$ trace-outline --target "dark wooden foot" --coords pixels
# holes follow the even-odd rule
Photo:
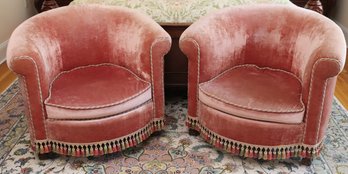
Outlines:
[[[93,160],[97,157],[92,156],[88,156],[87,159],[89,160]]]
[[[160,136],[161,135],[163,131],[156,131],[151,134],[153,136]]]
[[[190,127],[189,131],[189,135],[194,136],[198,136],[200,134],[199,131],[198,131],[194,129],[191,129]]]
[[[311,158],[302,158],[302,160],[300,162],[301,165],[310,166],[312,163],[313,159]]]
[[[52,160],[57,158],[60,156],[58,154],[51,152],[50,153],[40,154],[38,154],[38,158],[41,160]]]

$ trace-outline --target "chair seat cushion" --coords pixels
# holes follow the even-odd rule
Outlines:
[[[45,105],[47,113],[47,117],[53,119],[95,119],[114,115],[122,113],[138,107],[151,99],[151,84],[139,78],[135,74],[123,67],[111,64],[100,64],[98,65],[94,65],[81,67],[59,74],[50,86],[49,96],[45,101]]]
[[[199,85],[199,100],[203,103],[213,108],[232,115],[256,120],[272,122],[294,124],[302,122],[304,115],[304,105],[302,101],[302,85],[299,79],[294,75],[285,71],[268,68],[260,68],[254,65],[245,65],[232,68],[228,70],[209,81]]]

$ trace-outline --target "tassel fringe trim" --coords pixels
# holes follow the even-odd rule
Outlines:
[[[216,147],[224,150],[235,155],[240,155],[238,156],[260,159],[267,160],[284,159],[288,159],[292,157],[311,158],[315,158],[313,157],[319,156],[321,148],[322,148],[323,144],[322,142],[316,145],[306,145],[300,144],[281,146],[259,146],[245,143],[232,140],[217,134],[210,130],[200,125],[198,120],[196,118],[187,116],[186,124],[189,128],[194,129],[200,132],[202,137],[208,142],[212,145]]]
[[[160,120],[156,120],[146,125],[146,126],[135,132],[126,136],[112,140],[98,143],[84,144],[78,144],[61,142],[48,140],[44,140],[36,141],[32,146],[33,150],[40,154],[48,153],[50,152],[54,152],[59,154],[80,157],[97,156],[117,152],[121,151],[127,148],[135,146],[143,141],[149,137],[153,132],[162,130],[164,127],[164,120],[162,119]]]

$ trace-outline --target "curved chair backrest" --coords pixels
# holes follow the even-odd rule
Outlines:
[[[323,52],[330,52],[334,53],[338,49],[345,50],[345,44],[343,34],[340,28],[333,22],[329,19],[315,12],[294,6],[284,5],[266,5],[254,5],[234,7],[227,8],[201,18],[183,33],[182,38],[194,38],[207,44],[200,45],[201,57],[201,64],[207,67],[200,67],[208,71],[212,71],[211,74],[201,76],[200,82],[203,82],[221,73],[214,70],[217,68],[225,70],[239,64],[254,64],[263,67],[270,67],[285,70],[295,74],[302,78],[305,64],[300,64],[305,60],[309,60],[311,56],[327,56],[320,53]],[[323,43],[329,45],[329,48],[322,48]],[[319,49],[323,49],[316,55],[312,55]],[[345,57],[342,55],[337,55],[337,57]],[[331,43],[335,46],[335,47],[330,46]],[[345,51],[338,51],[343,53]]]
[[[163,56],[169,51],[171,42],[170,36],[162,27],[149,17],[135,10],[114,6],[92,5],[77,5],[58,8],[37,15],[27,20],[17,27],[11,36],[7,50],[7,63],[12,70],[21,75],[38,74],[44,99],[48,96],[48,88],[53,79],[61,72],[70,70],[77,67],[106,63],[110,63],[124,67],[128,69],[147,82],[152,82],[151,76],[161,71],[162,67],[158,67],[158,70],[153,70],[152,66],[157,66],[163,62]],[[31,71],[35,68],[37,72]]]
[[[87,65],[103,63],[112,63],[130,68],[135,72],[142,68],[149,61],[145,59],[150,57],[150,49],[155,39],[162,37],[167,37],[168,35],[159,25],[148,16],[134,10],[120,7],[96,5],[83,5],[83,9],[77,5],[62,7],[39,14],[22,23],[13,33],[9,45],[8,56],[26,55],[22,53],[30,49],[27,45],[31,45],[32,49],[37,51],[47,68],[51,65],[59,65],[60,71],[69,70],[76,67]],[[137,74],[148,81],[150,76]]]

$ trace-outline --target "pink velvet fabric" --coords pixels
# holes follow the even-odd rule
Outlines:
[[[63,120],[47,119],[46,123],[47,125],[47,138],[53,140],[60,142],[77,143],[84,144],[82,143],[100,142],[115,139],[115,137],[120,138],[128,135],[132,133],[137,131],[143,127],[148,123],[152,121],[153,117],[153,104],[150,102],[139,107],[124,113],[119,114],[104,118],[87,120]],[[61,129],[64,128],[64,131]]]
[[[343,33],[339,27],[331,20],[317,13],[294,6],[267,4],[269,5],[256,5],[233,7],[227,8],[203,17],[188,28],[182,35],[180,39],[180,48],[188,56],[189,64],[188,115],[197,120],[205,118],[213,121],[216,125],[204,121],[203,125],[210,125],[210,128],[219,132],[221,136],[227,136],[246,143],[254,142],[256,145],[297,143],[299,145],[317,145],[322,141],[328,123],[336,77],[344,67],[346,52],[346,44]],[[253,121],[254,127],[254,133],[248,133],[250,120],[240,118],[238,132],[246,136],[242,138],[231,131],[221,131],[225,129],[230,129],[238,124],[232,121],[239,114],[234,114],[235,110],[229,105],[224,106],[229,116],[225,115],[224,120],[218,116],[219,111],[212,109],[208,113],[197,106],[200,101],[199,88],[201,84],[211,80],[227,70],[245,64],[281,70],[298,78],[302,85],[299,93],[295,86],[289,87],[289,92],[296,91],[301,95],[305,110],[303,120],[296,119],[296,123],[303,126],[298,127],[291,124],[285,125],[281,131],[292,132],[290,140],[285,140],[281,138],[270,139],[266,141],[255,141],[259,135],[257,130],[266,134],[273,135],[281,130],[271,126],[262,130],[261,125],[266,125],[264,121]],[[243,88],[240,93],[234,92],[228,100],[241,101],[249,99],[240,99],[241,95],[247,90]],[[276,100],[264,98],[259,103],[265,104],[272,101],[275,105]],[[279,95],[281,101],[291,100],[287,94]],[[249,109],[242,113],[250,116],[255,114]],[[240,79],[235,80],[231,78],[231,83],[242,84]],[[267,91],[256,88],[254,93],[262,93]],[[254,103],[252,107],[261,107],[267,109],[265,105],[258,105]],[[215,91],[222,97],[226,92]],[[283,102],[273,106],[285,107]],[[259,82],[253,82],[247,85],[254,85]],[[260,97],[249,93],[251,97]],[[286,85],[292,83],[287,81]],[[219,87],[223,84],[219,82]],[[227,122],[231,124],[222,124]]]
[[[264,69],[251,65],[246,65],[244,66],[239,66],[229,69],[213,79],[199,85],[199,100],[207,105],[223,112],[238,116],[256,120],[282,123],[295,124],[302,123],[304,112],[304,106],[302,102],[302,87],[300,82],[297,78],[290,74],[280,70]]]
[[[7,62],[9,67],[20,76],[28,111],[28,118],[33,139],[32,143],[39,140],[54,140],[53,136],[47,137],[50,126],[46,124],[54,125],[55,134],[60,135],[66,133],[69,125],[76,123],[66,116],[63,110],[58,118],[66,119],[63,124],[54,124],[55,119],[48,119],[47,111],[51,110],[49,104],[60,104],[78,107],[88,107],[92,105],[99,106],[132,98],[139,91],[149,89],[140,102],[136,102],[122,111],[114,108],[106,112],[109,117],[113,117],[121,112],[134,109],[146,101],[150,100],[151,108],[151,119],[163,119],[164,111],[163,68],[163,57],[169,51],[171,44],[171,39],[168,33],[159,25],[149,17],[134,10],[119,7],[96,5],[84,5],[80,6],[68,6],[48,11],[37,15],[22,23],[13,33],[9,41],[7,52]],[[112,137],[104,133],[119,126],[123,126],[125,132],[134,131],[134,126],[138,128],[145,124],[137,119],[126,119],[135,123],[118,121],[104,126],[103,131],[92,131],[90,136],[98,137],[100,141]],[[121,67],[129,72],[106,68],[82,72],[78,75],[78,71],[62,75],[66,77],[76,75],[82,78],[72,77],[62,79],[58,78],[55,84],[54,81],[60,73],[76,68],[100,64],[110,64]],[[97,111],[86,117],[81,116],[85,113],[80,113],[79,119],[89,119],[107,116]],[[51,84],[53,84],[52,93],[53,98],[49,98]],[[86,128],[83,121],[79,126]],[[66,96],[65,92],[76,97]],[[46,99],[48,103],[47,108],[44,103]],[[82,142],[88,142],[88,136]],[[115,139],[120,134],[114,134]],[[79,85],[79,89],[72,90]],[[117,116],[111,120],[118,120]],[[149,122],[147,118],[142,121]],[[87,72],[88,77],[83,75]],[[65,141],[69,142],[68,137]]]
[[[45,105],[48,118],[57,119],[93,119],[118,114],[130,110],[143,104],[151,99],[151,86],[149,82],[144,81],[125,68],[111,64],[102,64],[98,65],[82,67],[64,72],[58,76],[51,84],[49,97],[45,101]]]
[[[238,117],[238,116],[225,113],[210,107],[206,105],[199,101],[198,109],[199,107],[199,118],[201,125],[213,131],[218,134],[233,140],[236,140],[242,142],[246,142],[249,144],[261,145],[266,146],[272,146],[294,144],[299,143],[302,139],[302,133],[304,129],[304,124],[287,124],[271,122],[268,122]]]

